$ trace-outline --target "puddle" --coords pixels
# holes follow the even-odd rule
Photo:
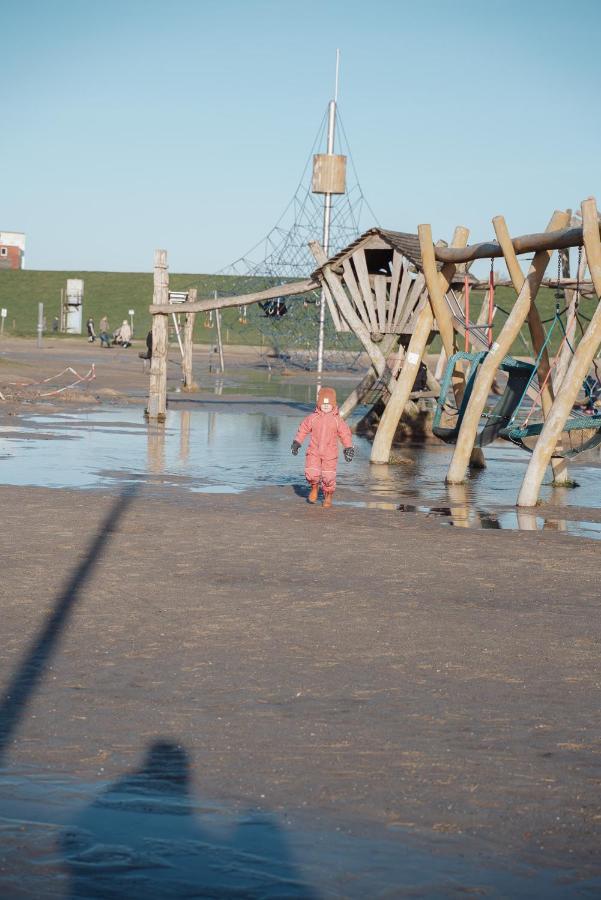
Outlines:
[[[85,898],[104,897],[153,900],[168,897],[199,897],[296,898],[417,896],[431,899],[470,895],[521,898],[542,896],[551,899],[594,895],[601,887],[601,881],[568,870],[548,869],[471,853],[455,838],[436,838],[431,845],[419,844],[401,828],[359,823],[333,824],[305,813],[276,814],[264,808],[232,809],[194,797],[188,758],[183,747],[163,741],[152,744],[140,769],[111,783],[82,783],[73,779],[8,769],[0,772],[0,834],[2,841],[0,894],[5,897]]]
[[[84,412],[21,416],[18,425],[0,426],[0,481],[5,484],[72,488],[105,489],[125,481],[141,481],[151,485],[172,486],[186,491],[232,493],[275,486],[302,493],[304,486],[302,453],[295,459],[288,449],[305,408],[288,407],[275,413],[211,411],[201,407],[197,409],[170,409],[165,426],[146,425],[139,407],[111,407]],[[371,446],[367,440],[356,437],[357,454],[352,464],[339,463],[337,504],[390,510],[401,509],[431,516],[456,527],[563,531],[568,534],[601,539],[601,523],[575,520],[570,508],[601,508],[601,484],[598,449],[586,462],[571,467],[579,486],[574,489],[554,489],[548,484],[542,488],[542,503],[553,503],[553,517],[516,512],[514,505],[529,457],[516,448],[500,444],[487,449],[487,469],[475,472],[464,486],[445,486],[444,481],[451,450],[442,444],[398,448],[395,466],[370,466],[369,457]],[[566,508],[566,519],[557,514],[557,506]],[[310,389],[312,397],[315,385],[296,386]]]

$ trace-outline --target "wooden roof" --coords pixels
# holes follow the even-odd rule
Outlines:
[[[354,241],[338,253],[328,259],[327,263],[317,268],[311,276],[315,278],[325,265],[337,269],[343,260],[351,256],[355,251],[361,247],[365,249],[384,249],[388,247],[393,250],[397,250],[419,272],[423,272],[423,266],[418,235],[417,234],[391,230],[377,227],[373,227],[362,234]],[[468,275],[470,282],[475,282],[474,276]],[[459,280],[457,273],[452,281],[455,282]],[[442,267],[442,263],[437,263],[438,270]],[[463,281],[464,273],[460,274],[461,281]]]

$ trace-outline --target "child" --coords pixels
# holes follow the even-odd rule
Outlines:
[[[351,430],[340,416],[336,403],[336,394],[333,388],[321,388],[318,393],[316,410],[304,419],[299,428],[291,447],[292,454],[296,456],[305,438],[310,434],[311,438],[306,456],[305,467],[305,476],[311,487],[308,499],[310,503],[315,503],[318,497],[319,485],[321,480],[324,495],[323,508],[330,508],[332,504],[332,497],[336,487],[336,472],[338,457],[338,439],[344,447],[344,457],[347,462],[351,462],[355,452],[352,446]]]

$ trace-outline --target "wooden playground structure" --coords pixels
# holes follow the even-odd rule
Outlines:
[[[312,277],[252,294],[200,301],[191,295],[176,311],[185,316],[182,370],[184,389],[193,389],[191,353],[194,318],[197,313],[296,296],[321,288],[337,332],[352,331],[367,353],[371,368],[340,408],[344,417],[375,394],[385,405],[372,445],[371,463],[389,464],[392,443],[402,415],[414,415],[419,397],[438,398],[433,433],[454,448],[446,477],[448,484],[464,483],[470,466],[484,466],[483,448],[498,438],[513,442],[531,454],[516,505],[529,508],[537,503],[543,478],[550,464],[556,485],[571,485],[567,460],[601,442],[601,416],[591,401],[585,412],[578,398],[583,390],[601,395],[601,382],[589,374],[601,342],[601,255],[600,221],[594,197],[581,202],[581,223],[568,212],[555,211],[544,232],[512,238],[502,215],[492,220],[497,241],[468,245],[469,230],[458,225],[449,244],[433,241],[430,225],[419,225],[417,235],[372,228],[338,254],[328,259],[318,242],[310,245],[317,267]],[[154,300],[149,309],[154,319],[148,418],[164,420],[166,409],[167,331],[169,313],[166,251],[155,252]],[[492,324],[495,310],[493,260],[503,258],[517,298],[493,341]],[[414,392],[414,385],[433,339],[439,333],[446,370],[427,374],[426,388]],[[535,302],[542,284],[555,287],[565,309],[556,301],[556,315],[546,331]],[[524,325],[530,337],[530,360],[524,361],[508,356]],[[473,261],[489,258],[492,274],[484,284],[469,274]],[[476,322],[470,316],[470,292],[485,287],[487,293]],[[544,277],[555,250],[561,267],[556,279]],[[578,270],[574,279],[569,273],[569,248],[578,248]],[[554,358],[550,356],[551,335],[556,325],[563,334]],[[586,316],[579,306],[584,296],[596,298],[594,310]],[[507,383],[490,408],[491,392],[497,378]],[[532,255],[525,275],[518,259],[525,254]]]

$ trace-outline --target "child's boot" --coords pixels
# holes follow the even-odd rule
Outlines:
[[[324,494],[323,508],[326,509],[330,508],[332,505],[333,498],[333,494],[332,492],[328,492]]]
[[[308,496],[308,502],[313,504],[318,500],[319,484],[317,483],[312,484],[310,492]]]

